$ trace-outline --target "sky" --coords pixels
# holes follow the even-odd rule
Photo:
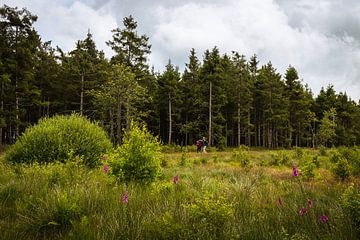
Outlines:
[[[122,19],[131,14],[138,23],[138,33],[147,35],[152,46],[149,64],[161,72],[169,59],[183,71],[191,48],[195,48],[198,58],[202,60],[204,51],[217,46],[222,54],[236,51],[244,55],[249,59],[253,54],[257,55],[261,65],[270,61],[282,76],[290,65],[296,68],[304,84],[308,84],[316,96],[322,87],[332,84],[337,92],[345,92],[354,100],[359,101],[360,94],[360,2],[356,0],[223,0],[94,0],[0,0],[1,5],[6,4],[12,7],[26,8],[39,17],[34,26],[44,41],[51,40],[54,47],[58,46],[65,51],[73,51],[77,40],[84,39],[89,29],[98,48],[104,51],[106,56],[110,57],[115,53],[104,43],[112,38],[111,30],[118,27],[123,28]]]

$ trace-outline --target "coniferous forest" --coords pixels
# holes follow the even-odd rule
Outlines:
[[[124,134],[129,128],[132,120],[145,123],[150,132],[157,136],[164,144],[193,145],[198,138],[207,136],[210,146],[220,147],[245,145],[271,148],[333,146],[352,146],[360,143],[360,105],[348,97],[346,93],[336,91],[332,85],[324,86],[318,95],[314,94],[301,78],[301,74],[290,64],[285,73],[279,73],[270,61],[264,65],[260,65],[257,56],[244,56],[240,51],[234,51],[230,54],[223,54],[216,46],[200,54],[194,49],[189,49],[189,56],[183,72],[169,60],[163,72],[155,72],[147,60],[151,52],[151,39],[137,30],[137,22],[132,16],[124,17],[122,26],[113,30],[113,37],[107,41],[107,45],[114,51],[114,56],[109,59],[105,58],[104,53],[97,48],[90,32],[75,43],[72,51],[66,52],[42,40],[33,25],[37,18],[34,14],[25,9],[14,8],[5,5],[0,8],[0,81],[0,144],[11,144],[22,134],[27,127],[36,123],[43,117],[65,114],[77,113],[99,122],[108,133],[113,143],[121,144]]]

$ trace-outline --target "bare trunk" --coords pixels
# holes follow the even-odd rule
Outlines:
[[[18,64],[16,61],[15,77],[15,120],[16,118],[15,127],[15,137],[16,139],[19,135],[19,105],[18,88]],[[17,61],[17,46],[18,30],[18,26],[16,27],[15,42],[16,40],[15,47],[15,51],[16,59]]]
[[[238,109],[237,116],[238,120],[237,118],[238,122],[237,120],[238,130],[237,134],[238,136],[238,145],[240,148],[241,142],[241,127],[240,123],[241,125],[240,118],[240,102],[238,102]]]
[[[80,114],[82,117],[83,113],[83,105],[84,89],[84,75],[82,72],[81,77],[81,86],[80,101]]]
[[[1,119],[0,134],[0,145],[4,144],[3,143],[2,138],[3,140],[3,122],[5,122],[3,118],[4,118],[4,98],[3,100],[4,96],[4,82],[2,82],[1,89],[1,117],[0,121]]]
[[[117,125],[117,143],[120,144],[121,144],[122,136],[121,120],[122,116],[121,117],[122,106],[121,101],[118,101],[117,112],[117,118],[116,116],[117,123],[116,121]]]
[[[208,144],[211,145],[212,143],[212,83],[210,80],[209,86],[210,84],[209,89],[209,121],[208,138]]]
[[[168,142],[169,146],[171,144],[172,132],[172,114],[171,116],[172,108],[171,110],[172,106],[171,99],[171,94],[169,94],[169,103],[168,101],[169,107],[169,129]]]
[[[249,147],[251,147],[251,133],[250,118],[250,111],[248,111],[247,127],[247,142]]]
[[[114,143],[114,120],[112,108],[111,107],[109,111],[110,119],[110,137]]]
[[[130,115],[131,117],[130,111],[130,107],[129,98],[127,98],[126,103],[127,106],[126,111],[126,131],[129,132],[130,126]]]
[[[188,129],[186,129],[185,138],[185,146],[189,145],[188,144],[188,138],[189,132],[188,134]],[[188,115],[186,112],[186,127],[188,123]]]

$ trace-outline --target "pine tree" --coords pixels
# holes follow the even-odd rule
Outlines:
[[[5,138],[6,143],[12,142],[20,133],[24,128],[30,124],[29,119],[31,115],[30,109],[37,105],[40,101],[40,92],[34,84],[34,69],[36,61],[36,53],[40,44],[40,37],[33,27],[33,24],[38,18],[25,9],[20,10],[3,5],[0,9],[0,27],[1,51],[0,49],[1,62],[0,71],[2,92],[1,107],[1,127],[3,130],[6,126],[6,131],[1,130],[1,139]],[[4,94],[11,91],[14,94]]]
[[[319,137],[321,143],[325,146],[333,146],[334,144],[334,139],[336,135],[335,131],[336,127],[336,119],[335,121],[336,116],[336,112],[335,108],[330,108],[329,110],[325,111],[324,112],[324,116],[321,121],[320,126],[318,137]]]
[[[158,85],[159,83],[159,89],[158,96],[160,112],[160,121],[161,129],[163,130],[161,135],[163,140],[166,131],[167,133],[167,143],[171,145],[173,138],[173,129],[175,120],[174,117],[176,115],[177,119],[179,114],[173,114],[179,112],[179,109],[177,107],[180,99],[179,92],[179,88],[180,74],[177,67],[173,66],[170,60],[166,66],[166,69],[160,77],[159,75]],[[164,126],[167,121],[167,127]],[[164,112],[165,111],[168,113],[164,114]]]

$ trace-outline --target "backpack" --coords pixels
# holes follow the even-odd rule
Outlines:
[[[203,146],[202,145],[202,141],[201,140],[197,140],[196,142],[196,146],[199,147]]]

